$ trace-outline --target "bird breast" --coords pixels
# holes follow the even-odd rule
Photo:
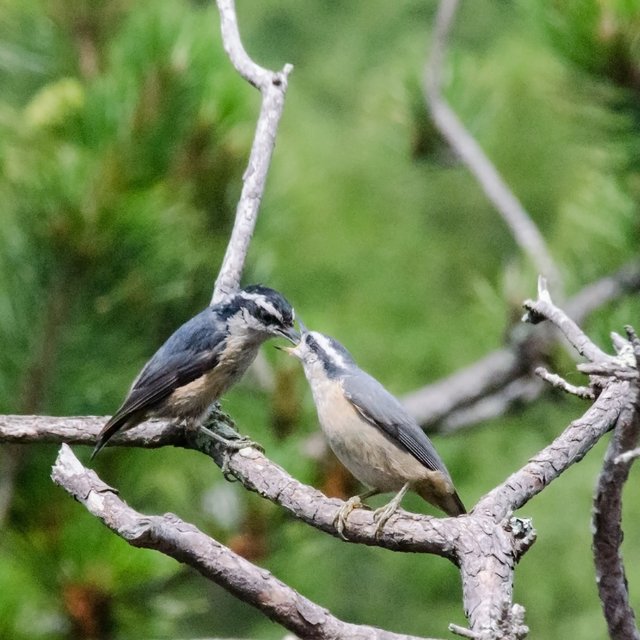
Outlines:
[[[325,379],[311,384],[321,426],[334,453],[353,475],[365,485],[383,492],[397,491],[406,483],[418,484],[428,480],[434,472],[429,470],[407,451],[396,443],[380,429],[366,421],[346,398],[338,380]]]
[[[255,358],[260,344],[249,343],[238,338],[229,337],[218,361],[214,368],[187,384],[180,387],[173,392],[168,403],[171,413],[178,416],[196,418],[205,413],[213,402],[217,400],[236,382],[240,379]]]

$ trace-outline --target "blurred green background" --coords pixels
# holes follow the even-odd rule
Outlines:
[[[141,365],[176,327],[207,304],[228,237],[257,113],[260,96],[235,74],[223,52],[212,2],[2,0],[0,44],[0,412],[65,415],[112,414]],[[437,3],[428,0],[317,2],[239,0],[239,23],[248,52],[267,67],[295,64],[265,197],[243,280],[281,288],[309,326],[334,335],[348,346],[360,364],[399,396],[452,372],[502,345],[524,299],[535,294],[536,275],[466,169],[459,164],[430,124],[419,87]],[[639,0],[479,1],[463,3],[445,70],[446,96],[530,212],[547,240],[570,293],[637,256],[640,191],[640,4]],[[0,513],[0,637],[13,639],[106,638],[282,637],[285,631],[184,567],[154,552],[129,548],[49,481],[57,446],[40,445],[0,450]],[[459,576],[454,566],[437,557],[405,555],[341,543],[286,516],[280,509],[223,480],[220,471],[199,453],[176,450],[138,451],[113,448],[100,455],[94,467],[133,507],[147,513],[176,512],[346,620],[416,635],[445,636],[448,622],[464,623]],[[524,605],[535,638],[605,638],[590,549],[591,495],[606,443],[602,444],[519,514],[533,518],[540,538],[516,571],[516,600]],[[328,456],[317,455],[315,411],[299,369],[268,345],[262,350],[273,371],[275,391],[260,390],[251,376],[224,399],[223,407],[293,475],[337,495],[358,489]],[[468,506],[528,460],[587,405],[550,393],[536,403],[451,437],[433,437]],[[606,349],[609,332],[637,322],[640,301],[633,295],[595,313],[585,328]],[[632,534],[623,547],[632,594],[640,581],[640,547]],[[625,492],[625,522],[630,532],[640,517],[639,493],[633,474]],[[557,353],[556,369],[578,384],[571,359]],[[414,495],[404,503],[411,510],[434,513]]]

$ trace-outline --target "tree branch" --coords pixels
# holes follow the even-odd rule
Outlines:
[[[620,547],[623,539],[622,522],[622,490],[627,479],[632,461],[617,462],[620,456],[637,444],[640,428],[640,419],[638,415],[638,389],[634,386],[630,391],[630,404],[621,413],[618,420],[603,463],[603,468],[598,480],[592,516],[593,549],[598,590],[609,632],[609,637],[615,640],[638,640],[640,636],[636,626],[634,610],[630,605],[628,587]]]
[[[495,167],[446,101],[442,94],[442,73],[448,40],[458,6],[458,0],[441,0],[438,10],[431,51],[425,72],[425,93],[434,123],[440,132],[474,176],[484,192],[508,226],[516,242],[539,272],[545,275],[555,286],[560,287],[561,283],[559,272],[547,248],[541,233],[518,199],[509,188]]]
[[[512,333],[512,342],[510,346],[496,350],[474,363],[457,371],[449,376],[406,395],[402,399],[405,406],[421,425],[431,431],[450,433],[504,413],[517,402],[533,402],[544,388],[532,375],[536,367],[543,363],[546,357],[558,340],[556,332],[518,325]],[[578,323],[582,323],[594,311],[626,294],[640,290],[640,262],[631,262],[616,272],[587,285],[565,303],[566,314]]]
[[[256,449],[247,447],[236,452],[228,453],[203,432],[186,429],[181,423],[153,420],[145,422],[130,430],[116,434],[109,445],[153,448],[170,445],[199,451],[212,457],[216,464],[236,477],[246,488],[279,505],[307,524],[339,538],[339,534],[334,524],[334,517],[344,502],[334,498],[328,498],[317,490],[298,481]],[[437,554],[455,562],[455,539],[459,534],[459,519],[440,518],[400,511],[389,521],[394,526],[388,526],[376,538],[376,523],[370,510],[358,509],[350,515],[346,529],[349,541],[406,552],[425,552]],[[97,435],[108,417],[62,418],[43,416],[0,416],[0,441],[27,444],[37,442],[77,444],[93,446]],[[207,426],[214,431],[228,429],[230,419],[223,413],[214,410],[207,421]]]
[[[47,416],[0,415],[0,442],[23,444],[44,443],[64,443],[94,446],[98,435],[110,416],[53,417]],[[170,422],[152,420],[143,423],[133,429],[116,433],[110,442],[118,446],[128,446],[154,448],[170,445],[179,446],[184,442],[183,429],[178,425]]]
[[[559,437],[537,454],[523,467],[479,500],[474,509],[474,513],[483,513],[490,516],[497,522],[508,516],[511,512],[521,507],[571,466],[582,459],[601,437],[613,427],[628,399],[629,382],[610,382],[596,401],[582,417],[572,422]]]
[[[413,636],[392,633],[372,627],[346,623],[333,616],[329,611],[304,597],[263,569],[257,567],[173,514],[161,516],[144,516],[125,504],[112,489],[101,480],[94,471],[85,469],[66,444],[62,446],[52,471],[52,479],[118,535],[135,547],[154,549],[194,568],[207,578],[256,608],[270,618],[301,637],[320,640],[334,640],[338,638],[358,640],[365,638],[373,640],[419,640]]]
[[[227,294],[238,288],[250,242],[253,234],[265,186],[268,171],[274,147],[278,125],[282,114],[289,75],[293,68],[290,64],[285,65],[281,71],[275,72],[261,67],[251,60],[243,46],[239,35],[234,0],[216,0],[221,18],[221,28],[224,47],[234,67],[246,80],[260,91],[262,100],[253,143],[247,168],[243,177],[243,186],[237,207],[234,225],[229,243],[216,282],[211,302],[212,306],[218,302]]]
[[[533,325],[545,320],[551,321],[562,333],[578,353],[593,362],[613,362],[616,358],[607,354],[594,344],[579,327],[566,313],[552,303],[547,286],[545,278],[540,277],[538,283],[538,297],[536,301],[526,300],[523,305],[527,311],[523,319]]]

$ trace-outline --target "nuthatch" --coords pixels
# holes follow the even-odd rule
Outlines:
[[[362,499],[381,493],[394,491],[398,494],[386,505],[373,513],[377,523],[376,536],[380,533],[386,522],[398,508],[404,495],[410,489],[451,516],[467,513],[455,489],[451,477],[428,437],[395,397],[388,392],[379,382],[359,368],[348,351],[337,340],[317,332],[308,332],[299,321],[302,334],[299,344],[283,349],[301,361],[311,388],[320,424],[334,453],[353,475],[371,490],[360,496],[354,496],[340,509],[335,520],[338,531],[343,538],[347,515],[355,508],[362,506]]]
[[[300,337],[294,326],[294,312],[291,306],[278,291],[259,285],[252,285],[231,294],[218,303],[205,309],[175,331],[146,364],[133,383],[122,405],[102,429],[92,455],[92,459],[117,431],[130,429],[150,417],[161,417],[183,419],[194,425],[204,419],[210,406],[242,376],[255,358],[261,344],[271,337],[282,336],[295,343]]]

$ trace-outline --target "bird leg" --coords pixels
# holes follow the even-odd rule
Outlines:
[[[248,437],[240,435],[235,431],[227,427],[219,428],[217,432],[201,424],[199,430],[222,446],[225,450],[234,452],[247,447],[257,448],[260,452],[264,452],[264,448],[260,445]],[[224,432],[224,434],[218,432]]]
[[[406,483],[389,503],[384,506],[377,509],[373,512],[373,517],[377,524],[375,533],[375,537],[379,538],[386,523],[389,519],[398,509],[402,500],[410,487],[410,483]]]
[[[354,496],[347,500],[339,509],[334,519],[333,523],[336,528],[338,533],[343,540],[348,540],[344,532],[347,518],[354,509],[361,508],[370,508],[361,501],[379,493],[377,489],[372,489],[362,494]]]
[[[261,446],[247,437],[241,435],[228,427],[223,428],[225,435],[222,435],[203,425],[199,425],[199,430],[222,447],[222,461],[221,470],[226,480],[232,482],[238,480],[229,468],[231,454],[247,447],[253,447],[263,452],[265,451]]]
[[[235,477],[231,473],[229,469],[230,455],[235,452],[247,447],[253,447],[264,453],[264,448],[260,445],[249,438],[241,435],[234,429],[235,425],[231,419],[221,411],[217,402],[203,423],[198,425],[198,430],[216,443],[222,450],[222,455],[223,459],[221,469],[225,478],[229,481],[235,481]]]

